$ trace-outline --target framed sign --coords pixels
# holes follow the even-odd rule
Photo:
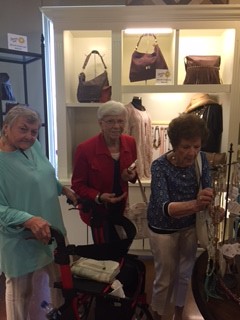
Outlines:
[[[26,36],[13,34],[11,33],[9,33],[7,34],[8,38],[8,49],[16,50],[20,51],[24,51],[26,52],[28,51],[27,38]]]

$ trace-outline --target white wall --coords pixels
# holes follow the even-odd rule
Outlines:
[[[7,48],[7,33],[12,33],[16,34],[25,35],[28,37],[28,45],[29,51],[40,53],[40,38],[42,31],[42,20],[41,13],[39,9],[41,5],[41,0],[8,0],[6,1],[1,1],[0,20],[0,47]]]
[[[103,5],[107,4],[118,5],[124,5],[125,0],[1,0],[0,21],[0,47],[4,47],[7,48],[7,32],[11,33],[22,34],[28,36],[29,51],[40,52],[39,45],[39,40],[42,30],[42,24],[41,15],[39,7],[44,6],[62,5],[66,4],[71,5]],[[240,3],[240,0],[230,0],[229,3],[234,4]]]
[[[10,33],[27,36],[28,46],[28,52],[41,53],[42,16],[39,8],[41,4],[41,0],[9,0],[7,1],[1,1],[0,22],[0,48],[8,48],[7,34]],[[41,61],[39,61],[32,63],[27,66],[28,88],[29,104],[31,105],[40,111],[43,101],[41,77]],[[25,103],[24,97],[23,80],[23,69],[22,65],[17,64],[0,62],[0,72],[6,72],[9,74],[13,88],[13,90],[16,100],[20,103]],[[40,112],[42,119],[44,115]]]

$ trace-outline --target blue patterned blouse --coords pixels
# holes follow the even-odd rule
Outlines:
[[[147,216],[148,214],[148,222],[150,226],[166,231],[173,231],[191,226],[195,224],[195,214],[179,218],[170,217],[164,213],[163,207],[166,202],[172,202],[189,201],[195,199],[199,190],[199,185],[196,173],[195,164],[185,168],[173,166],[167,158],[167,154],[164,154],[157,159],[152,163],[151,170],[152,177],[151,184],[151,192]],[[202,160],[202,174],[201,178],[202,188],[211,187],[211,179],[207,160],[204,153],[200,152]]]

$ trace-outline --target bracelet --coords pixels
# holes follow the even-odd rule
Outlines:
[[[169,214],[168,206],[169,207],[170,202],[168,201],[169,202],[165,202],[163,206],[163,210],[165,215],[168,217],[172,216]]]
[[[95,202],[98,204],[102,204],[103,203],[100,198],[102,194],[100,193],[96,195],[98,196],[95,197]]]

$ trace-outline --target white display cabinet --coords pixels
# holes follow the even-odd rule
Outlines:
[[[56,95],[57,114],[58,168],[59,179],[66,184],[70,184],[73,156],[76,146],[81,142],[99,132],[96,114],[98,103],[78,103],[77,98],[78,75],[81,71],[84,60],[87,54],[93,50],[97,50],[101,53],[106,64],[110,83],[112,87],[112,99],[121,101],[125,104],[129,103],[134,96],[140,96],[154,123],[167,123],[185,109],[195,93],[207,93],[222,105],[224,119],[221,151],[228,151],[230,143],[233,143],[233,149],[237,151],[238,143],[240,112],[239,114],[240,96],[239,86],[240,80],[240,52],[239,48],[240,20],[240,5],[196,5],[182,6],[150,6],[58,7],[41,7],[43,14],[52,21],[54,31]],[[147,81],[129,82],[129,71],[132,53],[141,34],[129,35],[123,31],[128,28],[172,28],[172,34],[156,34],[158,42],[169,68],[171,75],[171,83],[164,85],[156,84],[155,78]],[[185,55],[221,55],[220,76],[223,83],[204,85],[184,85],[185,72],[184,59]],[[86,69],[88,77],[92,65],[90,61]],[[96,60],[96,68],[100,71],[101,65]],[[130,194],[134,191],[136,187],[131,187]],[[149,180],[144,184],[149,188]],[[143,48],[140,42],[139,49]]]

